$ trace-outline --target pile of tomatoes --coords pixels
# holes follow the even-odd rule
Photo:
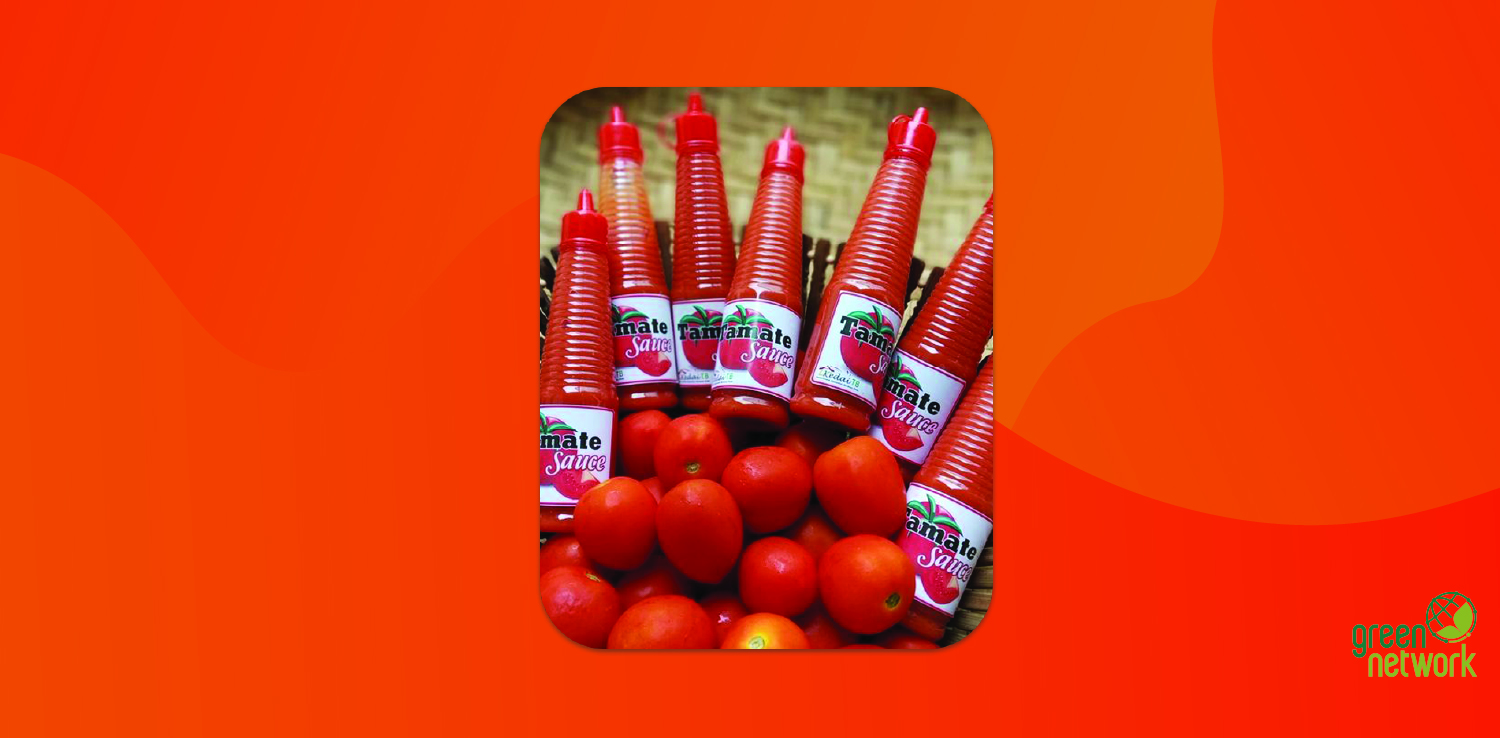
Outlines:
[[[893,453],[866,435],[848,439],[842,429],[805,420],[762,446],[752,437],[731,433],[706,413],[673,418],[654,410],[633,414],[619,423],[617,456],[624,474],[593,487],[577,501],[573,534],[552,536],[541,548],[541,593],[544,609],[558,630],[577,643],[594,648],[655,649],[937,648],[936,644],[897,627],[911,607],[916,580],[912,561],[892,540],[905,526],[905,480]]]

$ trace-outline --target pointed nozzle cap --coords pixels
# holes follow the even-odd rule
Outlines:
[[[772,141],[767,147],[761,174],[763,178],[773,171],[782,171],[794,175],[799,182],[803,180],[805,155],[804,147],[796,140],[793,128],[789,126],[784,129],[781,137]]]
[[[680,154],[690,151],[700,151],[717,152],[719,147],[716,119],[704,109],[701,95],[697,91],[689,94],[687,112],[681,114],[676,117],[676,150]]]
[[[626,122],[623,109],[619,106],[612,106],[610,120],[602,125],[598,131],[599,153],[600,162],[603,163],[616,158],[626,158],[638,162],[643,162],[644,154],[641,146],[639,130],[633,124]]]
[[[928,122],[928,112],[926,108],[919,107],[912,116],[900,115],[893,120],[888,130],[888,147],[885,153],[885,159],[901,156],[915,160],[925,169],[930,166],[937,139],[936,131]]]
[[[561,247],[566,248],[587,242],[596,243],[602,245],[606,242],[608,226],[605,216],[596,210],[593,195],[587,188],[580,191],[577,209],[565,214],[562,219],[562,228]]]

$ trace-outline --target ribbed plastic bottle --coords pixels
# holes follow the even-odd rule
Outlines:
[[[574,506],[585,491],[610,476],[617,400],[614,382],[612,328],[609,297],[610,269],[606,243],[608,226],[604,217],[596,211],[590,191],[580,192],[578,209],[563,215],[560,248],[540,370],[540,481],[541,531],[546,532],[571,532]]]
[[[992,530],[994,482],[993,361],[986,363],[959,404],[951,420],[941,434],[926,463],[917,472],[907,491],[907,522],[896,541],[914,562],[917,580],[914,601],[902,624],[918,635],[937,641],[954,613]]]
[[[800,369],[791,408],[797,415],[828,420],[858,432],[866,431],[888,365],[895,351],[906,299],[905,291],[927,174],[937,137],[925,108],[918,108],[913,116],[897,116],[888,128],[888,147],[852,233],[827,284],[810,337],[806,360]]]
[[[615,353],[614,374],[620,409],[627,412],[676,406],[676,353],[670,302],[656,232],[647,197],[642,166],[644,156],[637,127],[625,121],[623,110],[616,105],[611,112],[611,119],[599,129],[601,176],[600,207],[609,224],[610,289]]]
[[[724,301],[733,278],[735,254],[720,158],[716,119],[704,109],[699,92],[690,93],[687,112],[676,118],[677,156],[672,268],[671,309],[675,330],[679,393],[684,406],[697,412],[708,409],[716,365],[715,360],[723,319]]]
[[[924,462],[968,383],[974,377],[993,326],[993,200],[992,196],[901,341],[885,377],[870,434],[893,451],[909,473]]]
[[[801,325],[802,299],[802,194],[805,153],[790,126],[766,150],[760,181],[724,311],[724,334],[721,339],[710,413],[717,418],[746,418],[777,428],[786,428]]]

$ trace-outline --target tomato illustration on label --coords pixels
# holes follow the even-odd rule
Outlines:
[[[872,304],[868,311],[858,310],[839,316],[840,351],[843,361],[850,371],[861,378],[873,382],[878,381],[884,374],[896,340],[895,327],[889,316],[881,312],[879,307]]]
[[[898,353],[886,377],[886,389],[879,415],[884,441],[894,449],[901,451],[911,451],[923,447],[922,430],[913,425],[915,406],[904,398],[921,392],[923,388],[918,378],[908,370]]]
[[[724,318],[721,312],[695,305],[692,310],[679,320],[677,327],[679,341],[687,361],[694,367],[704,370],[713,370],[715,366],[715,356],[721,336]]]
[[[924,567],[921,571],[922,583],[928,594],[937,604],[946,604],[956,599],[961,592],[961,583],[954,574],[943,568],[935,567]],[[937,503],[932,496],[928,494],[926,504],[914,501],[908,502],[908,508],[921,516],[928,525],[948,535],[959,536],[962,532],[958,524],[947,510]]]
[[[606,440],[600,433],[579,429],[560,418],[549,414],[544,410],[540,415],[539,465],[541,486],[552,486],[558,493],[571,500],[577,500],[589,489],[601,482],[608,475],[609,449]],[[613,416],[607,411],[602,411],[607,415]]]
[[[738,304],[734,310],[723,318],[724,332],[728,334],[721,341],[719,356],[719,365],[727,369],[736,370],[745,370],[754,359],[754,345],[757,328],[765,327],[769,328],[774,327],[771,321],[759,312]]]
[[[992,529],[992,523],[987,516],[941,493],[919,484],[912,484],[907,491],[907,517],[905,527],[896,541],[915,565],[918,583],[917,598],[951,614],[956,610],[957,602],[972,575],[977,560]]]
[[[713,383],[715,388],[727,387],[761,392],[784,399],[789,398],[796,365],[796,346],[800,330],[800,317],[794,312],[782,306],[760,300],[749,299],[726,304],[718,356],[718,366]]]

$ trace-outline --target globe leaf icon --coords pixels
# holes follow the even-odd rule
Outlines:
[[[1470,603],[1466,602],[1452,613],[1453,624],[1445,626],[1438,631],[1437,635],[1449,640],[1459,638],[1468,632],[1473,623],[1474,613]]]

